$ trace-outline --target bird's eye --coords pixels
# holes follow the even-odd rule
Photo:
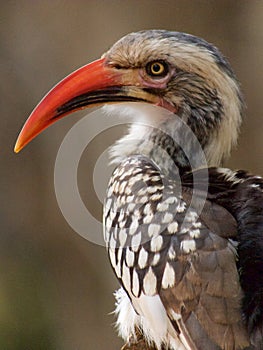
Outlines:
[[[155,62],[151,62],[146,65],[146,73],[152,77],[165,77],[167,74],[169,70],[169,68],[168,64],[164,61],[153,61]]]

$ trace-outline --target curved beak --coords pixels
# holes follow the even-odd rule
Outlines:
[[[117,69],[106,64],[103,57],[75,71],[65,78],[52,89],[48,93],[35,108],[27,120],[18,137],[14,150],[17,153],[36,136],[49,126],[61,118],[77,110],[102,104],[129,101],[142,101],[159,104],[160,98],[143,89],[138,81],[138,75],[135,70],[123,69]]]

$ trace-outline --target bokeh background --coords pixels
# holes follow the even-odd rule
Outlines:
[[[17,156],[12,151],[16,137],[23,123],[35,105],[54,84],[74,69],[98,57],[119,38],[129,32],[143,29],[158,28],[188,32],[200,36],[217,45],[229,59],[241,83],[247,104],[246,116],[238,145],[227,165],[233,168],[245,168],[257,174],[263,174],[263,95],[263,76],[262,72],[263,54],[263,1],[227,0],[198,1],[178,0],[134,0],[40,1],[36,0],[14,1],[1,1],[0,15],[1,75],[0,160],[1,164],[0,213],[1,222],[0,241],[0,350],[78,350],[97,349],[104,350],[119,349],[122,343],[113,330],[114,316],[110,314],[114,307],[113,291],[118,285],[109,265],[104,248],[89,242],[78,235],[68,226],[57,205],[53,183],[53,173],[56,154],[65,134],[82,115],[64,119],[45,132]],[[81,168],[80,182],[84,191],[85,175],[91,174],[94,154],[91,150],[90,157]],[[104,143],[101,137],[93,148],[97,150]],[[91,202],[89,195],[84,193],[85,200]],[[98,216],[101,209],[93,208]]]

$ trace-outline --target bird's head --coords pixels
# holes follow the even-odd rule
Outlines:
[[[236,142],[240,124],[243,104],[238,84],[230,65],[216,48],[202,39],[183,33],[158,30],[149,30],[129,34],[118,41],[100,59],[89,64],[72,73],[52,89],[43,99],[34,110],[25,124],[20,134],[15,147],[16,152],[20,151],[26,144],[47,127],[59,119],[77,110],[92,106],[126,101],[151,103],[165,108],[185,121],[195,134],[204,149],[209,164],[216,165],[229,154],[232,145]],[[167,128],[174,127],[171,121]],[[168,121],[160,120],[163,125]]]

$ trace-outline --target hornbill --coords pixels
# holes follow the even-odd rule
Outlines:
[[[143,344],[141,348],[180,350],[184,349],[206,350],[263,349],[263,179],[243,171],[233,171],[219,167],[229,154],[232,146],[236,143],[241,122],[244,104],[239,85],[229,63],[217,48],[200,38],[184,33],[161,30],[148,30],[129,34],[118,41],[99,59],[73,72],[50,91],[33,111],[20,133],[15,148],[16,153],[45,128],[71,112],[88,107],[110,103],[133,102],[143,102],[142,106],[157,105],[159,113],[147,116],[154,126],[134,123],[124,137],[113,146],[112,155],[117,166],[113,173],[108,187],[104,208],[104,230],[110,261],[122,288],[116,292],[117,306],[116,311],[119,334],[128,342],[125,348],[136,348],[136,344]],[[208,167],[204,167],[197,153],[197,144],[201,145]],[[192,132],[196,139],[190,137]]]

